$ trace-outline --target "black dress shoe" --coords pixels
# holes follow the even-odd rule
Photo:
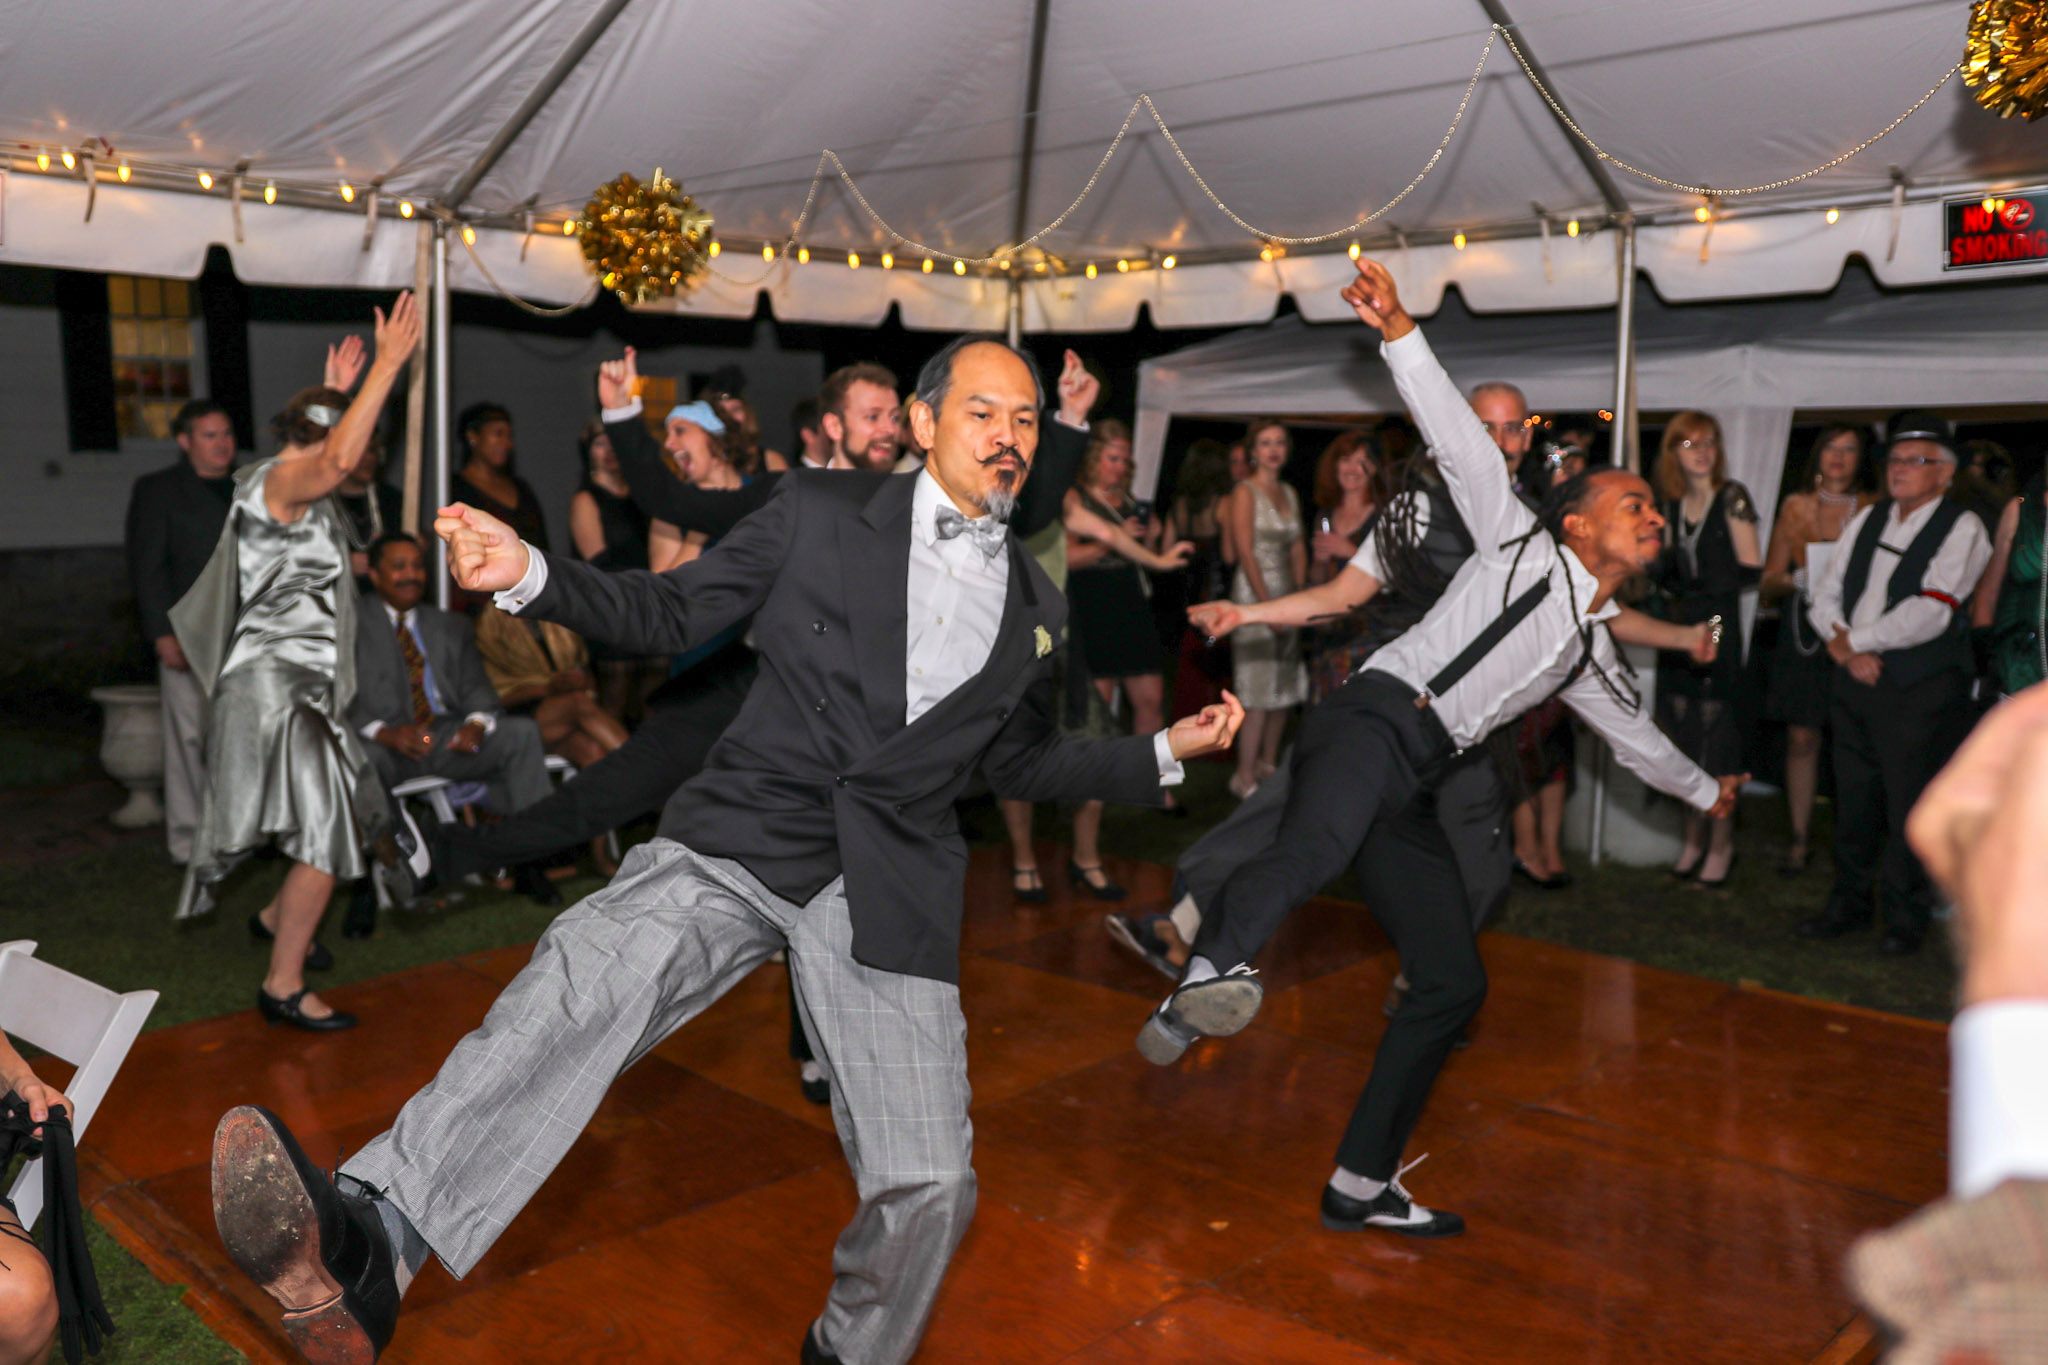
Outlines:
[[[1158,932],[1158,925],[1169,917],[1162,915],[1136,916],[1112,911],[1104,917],[1106,930],[1113,941],[1133,954],[1170,980],[1179,980],[1183,967],[1173,962]]]
[[[1720,877],[1710,879],[1703,875],[1696,875],[1693,879],[1696,887],[1708,890],[1716,890],[1728,884],[1740,854],[1731,854],[1728,864]],[[1703,857],[1702,868],[1705,861]]]
[[[821,1072],[816,1078],[807,1077],[800,1065],[799,1072],[799,1084],[802,1095],[807,1102],[820,1106],[830,1105],[831,1089],[829,1076]]]
[[[309,948],[304,963],[305,970],[318,971],[330,970],[335,963],[331,952],[315,938]],[[274,934],[262,924],[259,913],[250,915],[248,926],[251,937],[260,942],[274,942]]]
[[[1327,1185],[1322,1189],[1321,1220],[1325,1228],[1335,1231],[1385,1230],[1407,1236],[1431,1238],[1460,1235],[1465,1229],[1464,1219],[1458,1214],[1427,1208],[1416,1203],[1401,1185],[1398,1176],[1373,1200],[1361,1200],[1346,1195]]]
[[[1887,956],[1909,956],[1919,952],[1925,937],[1919,932],[1887,931],[1881,939],[1878,948],[1879,954]]]
[[[270,995],[259,986],[258,999],[259,1011],[268,1024],[286,1023],[311,1031],[340,1031],[355,1027],[358,1021],[355,1015],[336,1010],[325,1016],[316,1017],[306,1014],[302,1008],[303,997],[309,992],[304,989],[282,999]]]
[[[512,870],[514,889],[536,904],[547,908],[560,907],[563,903],[563,897],[553,882],[539,865],[529,862],[516,865]]]
[[[1126,890],[1109,878],[1100,865],[1085,869],[1076,863],[1070,862],[1069,873],[1077,891],[1084,891],[1095,899],[1110,902],[1118,902],[1126,898]],[[1089,873],[1102,878],[1100,884],[1089,879]]]
[[[1809,939],[1834,939],[1856,933],[1868,927],[1870,918],[1861,914],[1845,915],[1830,911],[1799,922],[1795,927],[1795,935]]]
[[[840,1358],[818,1345],[815,1324],[806,1331],[800,1357],[800,1365],[841,1365]]]
[[[1036,904],[1046,902],[1049,897],[1037,868],[1022,869],[1012,866],[1012,895],[1014,900],[1021,903]]]
[[[283,1327],[305,1358],[323,1365],[357,1365],[373,1361],[391,1339],[399,1306],[392,1251],[373,1201],[344,1193],[307,1158],[280,1119],[259,1107],[243,1106],[227,1112],[216,1129],[212,1159],[212,1197],[217,1227],[230,1257],[245,1274],[284,1308]]]

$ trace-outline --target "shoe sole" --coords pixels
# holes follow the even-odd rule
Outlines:
[[[1344,1220],[1321,1215],[1321,1223],[1328,1230],[1338,1232],[1354,1232],[1371,1231],[1386,1232],[1416,1238],[1435,1239],[1461,1235],[1465,1230],[1463,1223],[1442,1227],[1431,1224],[1408,1226]]]
[[[315,1365],[372,1365],[378,1355],[374,1344],[345,1303],[343,1289],[322,1263],[318,1214],[283,1137],[264,1111],[246,1105],[228,1112],[217,1127],[213,1146],[211,1192],[217,1228],[232,1261],[284,1310],[282,1325],[301,1354]]]
[[[1149,1017],[1137,1036],[1136,1048],[1147,1061],[1159,1066],[1169,1066],[1178,1061],[1190,1045],[1191,1040],[1185,1040],[1166,1025],[1156,1012]]]
[[[1201,989],[1177,994],[1172,1012],[1186,1028],[1203,1037],[1229,1037],[1245,1028],[1256,1015],[1262,1002],[1263,989],[1256,980],[1247,977],[1215,978]],[[1164,1067],[1177,1061],[1192,1043],[1168,1026],[1158,1011],[1148,1018],[1137,1037],[1137,1048],[1147,1060]]]
[[[1112,941],[1170,980],[1178,980],[1179,972],[1167,959],[1144,946],[1130,928],[1124,917],[1114,912],[1104,916],[1105,928]]]

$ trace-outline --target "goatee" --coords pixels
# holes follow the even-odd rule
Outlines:
[[[1014,512],[1018,499],[1017,490],[1004,486],[990,490],[981,501],[985,512],[999,521],[1006,523]]]

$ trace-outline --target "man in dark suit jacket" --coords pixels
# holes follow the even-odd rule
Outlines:
[[[438,520],[459,583],[504,605],[651,653],[681,650],[752,614],[761,670],[737,718],[677,797],[685,843],[661,838],[635,848],[613,884],[560,916],[486,1019],[383,1134],[346,1164],[338,1187],[302,1156],[274,1117],[251,1107],[230,1112],[217,1142],[216,1213],[231,1254],[289,1313],[300,1338],[379,1348],[395,1324],[398,1293],[431,1251],[460,1276],[472,1267],[567,1152],[618,1073],[785,945],[808,1032],[832,1079],[833,1110],[862,1201],[834,1254],[835,1284],[803,1347],[805,1360],[905,1361],[916,1348],[947,1263],[975,1207],[957,954],[967,858],[952,805],[977,766],[1001,789],[1033,799],[1156,801],[1185,758],[1229,747],[1243,710],[1219,705],[1158,734],[1089,742],[1060,735],[1050,718],[1050,660],[1066,604],[1001,526],[1035,454],[1042,397],[1030,361],[996,340],[963,339],[927,366],[912,414],[932,458],[918,475],[800,472],[782,478],[772,500],[697,560],[666,575],[603,573],[531,550],[498,521],[458,504]],[[606,365],[599,390],[608,415],[631,416],[631,366]],[[320,1266],[273,1257],[281,1229]]]
[[[370,544],[367,569],[374,591],[366,596],[355,643],[357,690],[347,718],[366,741],[365,748],[387,788],[423,775],[490,783],[494,807],[508,813],[541,800],[550,793],[539,729],[530,718],[501,714],[498,696],[488,678],[469,622],[425,603],[426,564],[419,541],[402,532],[391,532]]]
[[[166,841],[173,859],[182,865],[189,857],[205,784],[203,727],[206,710],[205,695],[193,676],[169,620],[169,610],[193,585],[218,544],[232,498],[236,440],[227,410],[208,400],[186,403],[173,418],[173,431],[182,455],[174,465],[136,480],[127,512],[125,540],[129,573],[143,632],[158,657],[165,747]]]

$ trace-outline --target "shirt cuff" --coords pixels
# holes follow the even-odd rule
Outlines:
[[[1867,633],[1868,627],[1850,629],[1848,636],[1848,642],[1851,649],[1857,653],[1867,653],[1878,652],[1870,643]],[[1833,638],[1831,632],[1829,638]]]
[[[511,588],[494,594],[494,604],[503,611],[516,616],[542,592],[547,584],[548,574],[545,556],[529,543],[522,541],[528,552],[529,566],[525,575]]]
[[[1160,775],[1160,786],[1164,788],[1180,785],[1185,779],[1185,768],[1173,755],[1168,730],[1161,730],[1155,734],[1154,744],[1156,760]]]
[[[1691,804],[1703,812],[1711,809],[1720,799],[1720,785],[1717,779],[1701,770],[1696,781],[1690,798]]]
[[[623,406],[615,408],[605,408],[601,410],[601,421],[607,424],[631,419],[639,416],[643,410],[643,401],[636,396]]]
[[[2042,1084],[2042,1058],[2048,1055],[2048,1000],[1998,1000],[1970,1006],[1957,1017],[1951,1029],[1951,1193],[1961,1199],[1984,1194],[2010,1177],[2048,1178],[2048,1085]]]
[[[465,724],[473,723],[481,726],[487,738],[494,733],[497,719],[495,713],[473,712],[465,717]]]
[[[1090,431],[1090,423],[1086,420],[1075,422],[1068,420],[1055,409],[1053,419],[1069,429],[1084,433]]]
[[[385,722],[378,720],[371,720],[358,729],[360,737],[366,741],[373,741],[385,726]]]

